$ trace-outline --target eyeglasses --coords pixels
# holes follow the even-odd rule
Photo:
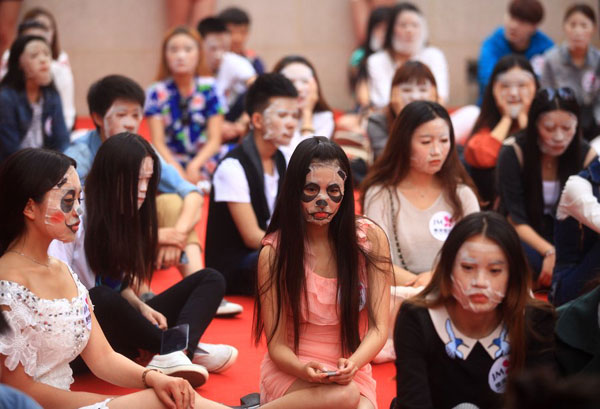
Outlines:
[[[548,87],[540,90],[538,94],[545,96],[549,103],[554,100],[558,95],[558,98],[568,101],[576,99],[574,91],[571,88],[567,87],[554,88]]]

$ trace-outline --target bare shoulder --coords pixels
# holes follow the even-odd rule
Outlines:
[[[366,247],[371,249],[375,252],[379,252],[383,249],[389,247],[387,236],[385,232],[377,223],[366,217],[361,216],[357,218],[356,222],[357,226],[357,232],[359,243],[365,243]]]
[[[382,238],[387,239],[387,237],[383,229],[374,221],[369,218],[364,216],[361,216],[356,219],[357,230],[359,231],[359,237],[362,233],[366,234],[366,238],[370,241],[376,241],[382,239]]]
[[[22,267],[21,267],[10,258],[11,257],[4,256],[0,257],[0,280],[14,282],[29,288],[29,281],[26,274],[24,272]]]
[[[264,245],[260,251],[258,261],[258,268],[259,274],[265,274],[269,271],[275,256],[275,249],[270,245]]]

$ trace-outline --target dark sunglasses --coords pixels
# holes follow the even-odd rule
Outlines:
[[[543,95],[550,102],[558,96],[560,99],[568,101],[573,100],[576,98],[574,91],[570,87],[566,87],[554,88],[548,87],[540,90],[538,95]]]

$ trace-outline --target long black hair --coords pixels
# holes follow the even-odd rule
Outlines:
[[[482,101],[481,110],[472,130],[471,135],[478,133],[483,128],[493,129],[497,125],[501,118],[501,114],[494,96],[493,89],[498,76],[506,72],[515,67],[517,67],[530,73],[535,83],[536,91],[539,86],[537,78],[530,63],[524,56],[516,54],[510,54],[501,58],[495,65],[489,81],[485,89]]]
[[[261,315],[262,307],[260,297],[274,287],[276,295],[276,316],[272,332],[266,336],[269,343],[280,324],[282,314],[291,313],[294,337],[294,349],[298,349],[302,298],[306,301],[306,286],[304,256],[305,252],[306,224],[301,203],[301,196],[310,164],[314,162],[336,163],[347,176],[344,185],[345,194],[338,211],[330,223],[328,232],[337,265],[338,302],[340,306],[341,337],[342,351],[348,353],[355,350],[360,343],[359,304],[359,267],[362,256],[369,268],[379,261],[358,244],[356,233],[356,221],[351,170],[347,156],[339,146],[325,137],[314,137],[301,142],[292,155],[273,215],[271,222],[266,232],[267,235],[277,233],[278,241],[276,254],[269,267],[271,276],[258,291],[255,312],[255,340],[259,340],[264,327]]]
[[[74,160],[58,152],[44,149],[27,148],[11,154],[2,164],[0,168],[0,212],[3,216],[0,226],[0,256],[6,252],[11,243],[26,233],[25,217],[22,212],[30,199],[39,204],[43,202],[47,192],[60,182],[71,165],[75,166]]]
[[[25,74],[20,64],[20,58],[28,44],[33,41],[40,41],[48,46],[46,41],[42,36],[26,35],[17,38],[13,43],[10,49],[10,53],[8,63],[8,69],[6,74],[0,82],[0,87],[5,86],[9,86],[17,90],[25,90]],[[52,80],[48,86],[54,87]]]
[[[541,153],[539,145],[538,119],[544,113],[555,110],[560,110],[572,113],[578,120],[575,134],[570,144],[562,155],[558,156],[558,165],[557,174],[560,184],[561,191],[569,176],[574,175],[581,171],[584,159],[582,155],[582,133],[579,118],[580,109],[574,93],[570,88],[561,88],[557,90],[550,88],[544,88],[537,93],[532,103],[529,111],[527,128],[516,136],[523,141],[523,164],[524,192],[528,218],[532,226],[536,231],[540,231],[542,223],[543,194],[541,162]]]
[[[160,162],[152,146],[139,135],[125,132],[111,137],[101,145],[86,180],[85,189],[86,216],[85,247],[86,258],[91,269],[97,276],[103,276],[129,283],[136,279],[140,282],[149,281],[153,271],[153,264],[157,254],[158,226],[155,200],[160,176]],[[139,173],[142,162],[147,156],[153,160],[153,173],[148,185],[145,201],[138,210],[138,187]]]

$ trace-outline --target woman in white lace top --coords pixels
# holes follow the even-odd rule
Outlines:
[[[169,377],[155,370],[145,369],[112,350],[96,320],[86,289],[71,270],[63,263],[47,255],[47,247],[53,239],[73,241],[79,224],[79,197],[81,188],[73,160],[57,152],[39,149],[23,149],[7,159],[0,170],[0,210],[3,220],[0,230],[0,307],[13,331],[0,335],[0,382],[20,390],[32,397],[45,408],[178,408],[225,408],[197,395],[187,381],[180,378]],[[148,390],[119,397],[111,397],[92,393],[68,391],[73,379],[69,364],[79,353],[96,376],[108,382],[127,388],[153,388]]]

